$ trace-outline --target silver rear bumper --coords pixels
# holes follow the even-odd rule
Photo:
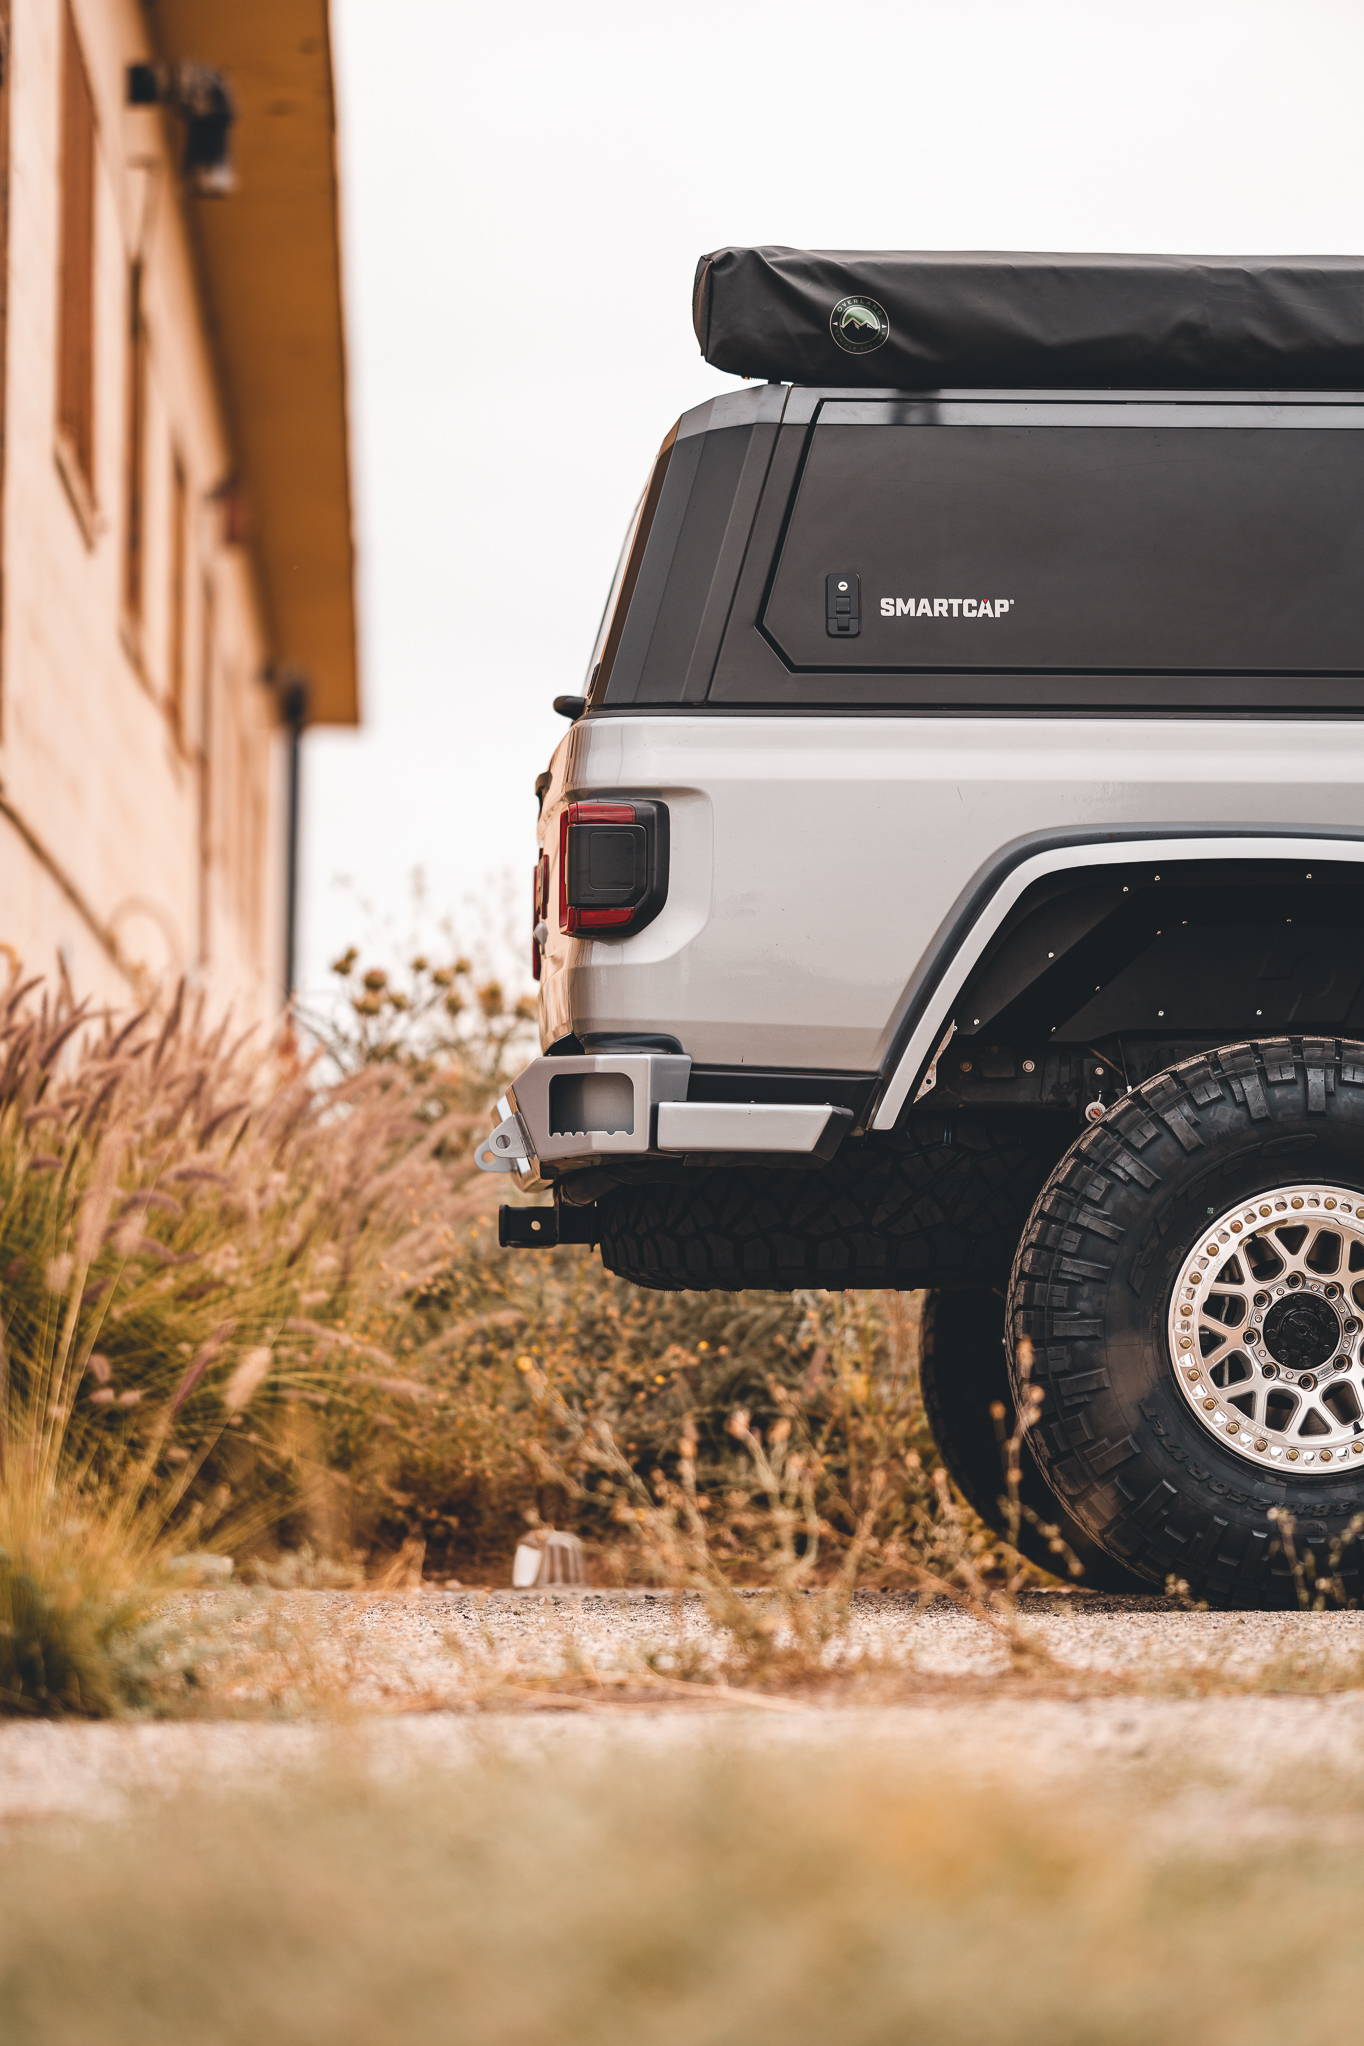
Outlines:
[[[851,1120],[848,1111],[828,1103],[714,1102],[687,1099],[692,1060],[684,1054],[627,1052],[537,1058],[520,1073],[498,1106],[501,1121],[475,1152],[480,1169],[513,1174],[529,1189],[569,1169],[613,1160],[685,1156],[728,1157],[761,1156],[824,1157],[832,1154]]]

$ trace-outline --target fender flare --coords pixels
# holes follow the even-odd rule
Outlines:
[[[892,1027],[892,1038],[865,1127],[876,1132],[892,1129],[915,1094],[946,1030],[954,1001],[1014,905],[1037,880],[1068,871],[1081,875],[1099,867],[1150,859],[1169,865],[1193,859],[1342,861],[1364,865],[1364,829],[1319,826],[1289,827],[1207,823],[1184,826],[1156,825],[1030,834],[1006,844],[974,875],[935,934],[903,994]]]

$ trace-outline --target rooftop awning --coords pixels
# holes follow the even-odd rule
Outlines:
[[[743,375],[820,386],[926,390],[955,387],[1073,389],[1358,389],[1364,386],[1364,256],[1198,256],[944,252],[809,251],[775,246],[724,248],[702,258],[696,277],[692,315],[702,350],[711,365]]]

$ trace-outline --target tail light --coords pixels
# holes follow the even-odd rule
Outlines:
[[[667,808],[662,802],[585,800],[568,804],[561,813],[559,856],[559,925],[564,934],[608,933],[622,935],[639,930],[655,916],[665,900],[667,885]]]

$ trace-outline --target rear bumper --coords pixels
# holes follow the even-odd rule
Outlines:
[[[716,1162],[764,1157],[825,1159],[833,1155],[853,1119],[849,1110],[830,1103],[688,1100],[691,1059],[684,1054],[624,1052],[537,1058],[520,1073],[499,1105],[501,1121],[475,1151],[476,1162],[482,1170],[514,1174],[522,1188],[541,1187],[567,1171],[614,1161],[694,1157]]]

